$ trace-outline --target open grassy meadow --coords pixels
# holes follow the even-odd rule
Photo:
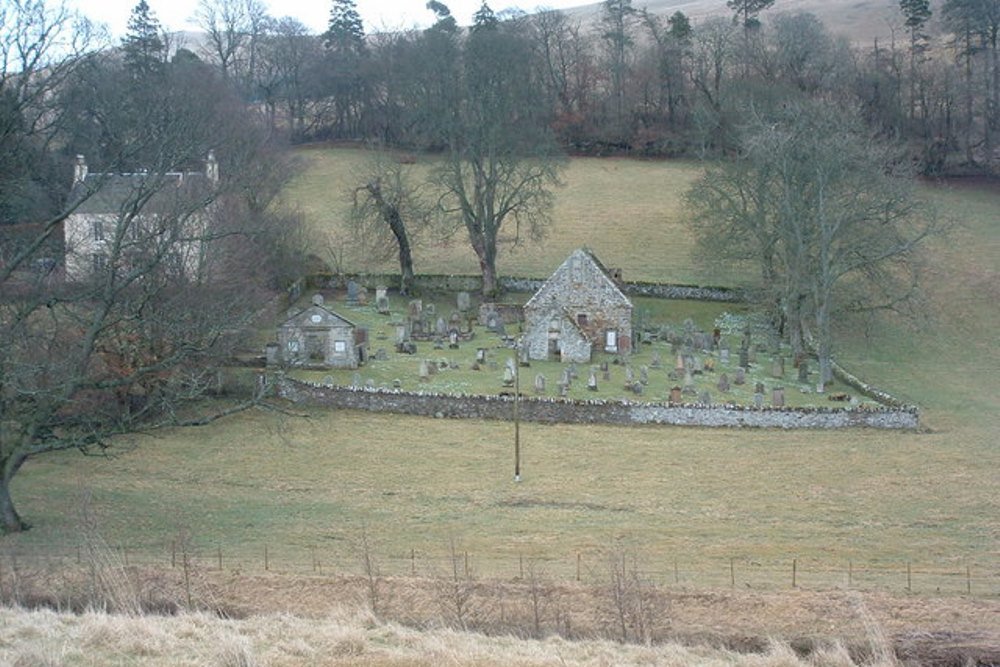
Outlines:
[[[968,565],[975,594],[1000,596],[1000,337],[1000,191],[939,185],[924,188],[959,225],[950,238],[937,241],[927,268],[927,317],[918,324],[885,316],[843,331],[838,358],[861,376],[922,406],[926,429],[921,433],[770,431],[521,425],[524,481],[513,483],[512,423],[423,419],[388,415],[307,411],[302,416],[256,411],[203,427],[129,438],[136,447],[108,460],[63,453],[30,462],[14,483],[15,499],[35,528],[4,543],[27,550],[78,543],[83,507],[109,543],[127,545],[132,558],[168,562],[170,543],[185,535],[202,557],[212,558],[220,548],[230,565],[261,570],[265,544],[274,567],[356,570],[358,540],[367,533],[392,572],[441,570],[450,544],[469,554],[473,569],[485,575],[516,576],[521,556],[544,562],[553,574],[573,578],[580,553],[585,576],[596,576],[601,551],[618,542],[636,549],[661,582],[729,587],[733,559],[738,584],[788,587],[790,562],[798,558],[799,586],[845,586],[850,560],[856,569],[854,585],[904,589],[907,563],[913,563],[916,592],[962,593]],[[736,279],[693,262],[679,197],[698,172],[694,163],[572,159],[557,199],[555,222],[543,244],[506,251],[498,262],[502,273],[545,277],[574,246],[589,245],[608,266],[623,266],[626,278],[723,284]],[[304,150],[310,166],[287,194],[340,251],[349,270],[386,269],[352,255],[341,222],[349,171],[361,156],[356,150]],[[474,272],[474,257],[457,235],[448,246],[424,247],[417,254],[417,272]]]

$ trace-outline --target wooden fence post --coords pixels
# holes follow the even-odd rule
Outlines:
[[[793,559],[792,568],[792,588],[797,588],[797,559]]]
[[[906,588],[907,592],[912,592],[912,583],[911,568],[911,564],[908,560],[906,565],[907,577],[907,586]]]
[[[576,580],[578,583],[581,579],[581,555],[578,551],[576,561]]]
[[[268,546],[266,543],[264,546],[264,563],[265,571],[269,571],[269,555]]]
[[[674,578],[675,584],[679,584],[679,577],[678,562],[677,558],[674,558],[673,562]]]
[[[415,576],[415,551],[412,547],[411,550],[410,558],[411,564],[411,576]]]
[[[524,578],[524,571],[523,554],[519,554],[519,563],[520,579],[523,580]]]
[[[971,595],[971,568],[968,564],[966,570],[966,584],[967,594]]]
[[[848,577],[848,588],[853,587],[853,560],[849,558]]]
[[[731,588],[735,588],[735,558],[730,557],[730,562],[731,587]]]
[[[217,546],[217,556],[218,568],[221,572],[223,569],[223,558],[222,554],[221,545]]]

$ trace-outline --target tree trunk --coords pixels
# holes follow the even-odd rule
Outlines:
[[[495,264],[495,256],[490,253],[483,253],[479,258],[483,281],[483,298],[488,301],[495,300],[498,295],[498,287]]]
[[[14,506],[10,491],[10,483],[27,457],[14,455],[4,459],[0,479],[0,522],[0,529],[5,534],[16,533],[28,529],[29,525],[22,521]]]

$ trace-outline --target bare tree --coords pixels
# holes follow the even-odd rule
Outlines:
[[[219,67],[224,78],[228,79],[232,78],[244,82],[255,67],[255,60],[262,29],[267,19],[266,8],[259,0],[199,0],[195,13],[195,18],[198,24],[205,32],[208,38],[207,50],[213,62]]]
[[[384,150],[372,147],[365,174],[358,174],[364,184],[354,189],[351,221],[369,254],[390,256],[395,248],[400,268],[400,294],[409,295],[414,277],[412,251],[414,237],[427,227],[431,214],[431,206],[425,202],[421,190],[423,183],[416,182],[408,166],[401,163],[399,158]]]

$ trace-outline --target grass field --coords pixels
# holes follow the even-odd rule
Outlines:
[[[44,457],[27,465],[14,484],[15,499],[36,529],[5,541],[25,549],[75,541],[82,498],[88,495],[107,540],[162,560],[168,543],[184,531],[206,552],[218,548],[245,560],[258,559],[264,544],[304,560],[315,547],[331,566],[354,567],[353,546],[364,528],[383,554],[406,561],[410,551],[443,556],[452,540],[486,573],[511,573],[520,555],[550,560],[553,568],[570,574],[576,552],[595,553],[620,539],[641,550],[666,576],[674,557],[694,569],[701,562],[719,576],[689,583],[728,586],[728,559],[784,571],[791,558],[801,559],[803,569],[840,568],[850,559],[900,571],[906,563],[958,572],[971,565],[980,594],[1000,594],[1000,393],[996,389],[1000,360],[996,347],[1000,321],[1000,193],[935,186],[925,190],[961,224],[951,238],[939,241],[928,267],[928,317],[918,326],[885,316],[870,323],[870,339],[855,325],[840,336],[839,359],[864,377],[923,406],[927,431],[922,433],[730,431],[701,429],[522,425],[525,481],[512,483],[512,426],[506,423],[436,420],[372,414],[310,412],[306,419],[268,412],[248,414],[206,427],[132,438],[137,448],[109,461],[69,454]],[[677,198],[698,171],[692,163],[573,160],[567,174],[548,242],[501,256],[501,272],[546,276],[571,248],[587,243],[609,265],[625,267],[627,278],[692,282],[727,282],[693,264]],[[355,152],[309,151],[314,168],[299,179],[291,193],[318,227],[335,222],[337,206],[317,193],[334,192]],[[472,272],[472,255],[457,239],[452,247],[425,248],[417,256],[417,271]]]

